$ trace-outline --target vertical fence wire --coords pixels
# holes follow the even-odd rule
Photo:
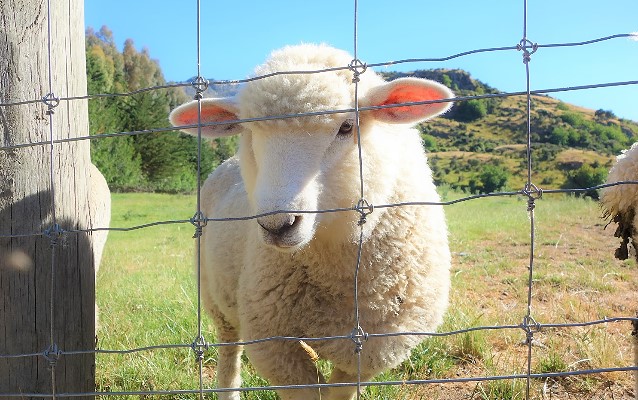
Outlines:
[[[534,247],[535,226],[534,199],[530,195],[528,205],[530,232],[529,263],[527,307],[525,318],[523,325],[526,332],[527,356],[525,387],[526,399],[529,399],[531,383],[532,363],[532,355],[533,333],[529,328],[529,323],[532,317],[532,299],[533,283],[534,261],[535,245]],[[527,49],[528,45],[527,18],[528,3],[527,0],[523,0],[523,37],[521,41],[521,45],[523,53],[523,62],[525,67],[526,91],[526,129],[527,147],[526,151],[527,159],[527,179],[526,186],[527,190],[531,190],[533,183],[532,178],[531,113],[530,66],[529,68],[530,56]]]
[[[55,197],[55,151],[53,122],[54,108],[57,104],[53,89],[52,56],[52,35],[51,0],[47,0],[47,17],[47,40],[48,94],[43,98],[47,108],[49,127],[49,173],[51,200],[51,213],[52,225],[50,229],[50,235],[51,267],[50,292],[49,302],[50,302],[49,316],[50,322],[50,342],[49,347],[45,352],[45,356],[49,357],[49,362],[51,377],[51,388],[52,398],[56,400],[56,364],[58,351],[55,339],[55,312],[56,252],[57,242],[60,232],[57,222]]]
[[[201,0],[196,0],[196,58],[197,68],[196,91],[195,98],[198,102],[197,115],[198,122],[197,135],[197,167],[196,212],[193,221],[195,225],[195,232],[194,237],[196,241],[196,255],[197,299],[197,335],[192,347],[195,352],[199,375],[199,398],[204,399],[204,382],[203,375],[204,367],[203,363],[204,357],[204,350],[206,342],[202,330],[202,298],[201,275],[201,263],[202,231],[205,218],[201,209],[201,173],[202,169],[201,164],[202,138],[202,113],[201,104],[202,94],[207,84],[201,74]]]
[[[353,75],[354,93],[355,122],[357,139],[359,170],[360,199],[358,204],[362,205],[365,200],[365,191],[363,171],[363,159],[360,126],[359,99],[359,75],[362,71],[357,69],[360,64],[358,57],[358,0],[354,0],[353,23],[353,59],[351,63]],[[362,215],[359,224],[359,236],[357,252],[357,258],[354,273],[353,289],[354,291],[354,315],[355,325],[352,332],[352,335],[355,346],[355,353],[357,366],[356,399],[359,400],[361,395],[361,354],[363,347],[363,330],[361,326],[359,302],[359,274],[361,266],[361,257],[363,244],[364,220]]]

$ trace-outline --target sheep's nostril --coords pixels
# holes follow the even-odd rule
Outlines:
[[[278,237],[280,237],[284,235],[297,225],[301,219],[301,215],[288,215],[287,218],[279,219],[274,221],[268,220],[257,220],[258,224],[266,231],[272,235]]]

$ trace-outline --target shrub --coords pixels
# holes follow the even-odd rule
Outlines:
[[[569,110],[569,108],[565,103],[561,101],[561,102],[558,103],[556,107],[559,110],[565,111]]]
[[[475,99],[465,101],[461,101],[455,109],[453,118],[458,121],[463,122],[470,122],[475,121],[486,116],[487,114],[487,106],[484,101]]]
[[[616,116],[612,111],[608,110],[598,109],[599,110],[595,111],[595,115],[596,119],[605,120],[611,119],[612,118],[616,118]]]
[[[421,134],[424,148],[429,152],[435,152],[439,151],[438,145],[436,139],[436,138],[431,135],[427,134]]]
[[[470,180],[469,187],[470,191],[475,192],[477,191],[481,193],[491,193],[502,189],[505,187],[510,176],[510,172],[500,166],[489,164],[491,165],[484,165],[478,175],[474,179]]]
[[[596,186],[604,183],[607,176],[607,170],[603,167],[596,168],[588,164],[585,164],[575,170],[567,172],[567,179],[565,183],[562,187],[566,189],[584,189]],[[597,200],[599,195],[597,190],[589,190],[587,191],[574,193],[577,196],[590,197]]]

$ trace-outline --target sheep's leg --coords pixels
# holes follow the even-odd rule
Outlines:
[[[235,388],[241,386],[241,374],[240,376],[242,346],[223,346],[219,348],[219,353],[217,375],[218,388]],[[219,393],[218,398],[220,400],[240,400],[240,392],[233,391],[231,392],[223,392]],[[227,340],[231,342],[236,340]]]
[[[237,388],[241,386],[241,355],[243,350],[243,346],[231,345],[226,346],[220,346],[218,351],[217,376],[217,388]],[[216,312],[214,307],[210,307],[217,330],[217,341],[221,343],[231,343],[239,341],[239,336],[235,328],[230,325],[220,313]],[[237,391],[220,392],[218,396],[218,400],[240,400],[240,393]]]
[[[353,385],[351,386],[347,386],[333,387],[329,388],[328,395],[323,397],[322,400],[349,400],[353,398],[357,391],[357,387]],[[332,372],[328,383],[353,383],[357,382],[357,374],[353,374],[347,373],[335,367]],[[363,373],[360,378],[360,382],[365,382],[373,377]]]
[[[325,383],[325,380],[308,354],[298,342],[294,341],[276,341],[247,345],[246,352],[248,357],[260,376],[267,378],[272,385],[303,385]],[[283,389],[277,391],[281,400],[314,400],[325,399],[320,388],[305,388],[303,389]]]

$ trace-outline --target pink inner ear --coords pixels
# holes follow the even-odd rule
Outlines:
[[[202,104],[201,115],[201,122],[204,123],[212,122],[231,121],[236,120],[237,116],[233,113],[221,107]],[[175,117],[179,125],[190,125],[198,123],[198,110],[196,106],[192,108],[184,111]]]
[[[420,87],[412,85],[406,85],[393,88],[386,99],[381,105],[399,104],[400,103],[415,102],[444,99],[441,92],[431,88]]]
[[[434,100],[440,100],[445,98],[441,92],[433,88],[414,85],[399,85],[394,87],[385,100],[379,105],[387,105],[425,101]],[[442,107],[437,103],[432,104],[415,106],[406,106],[386,109],[386,113],[394,116],[405,115],[419,115],[423,114],[424,110],[433,108]]]

